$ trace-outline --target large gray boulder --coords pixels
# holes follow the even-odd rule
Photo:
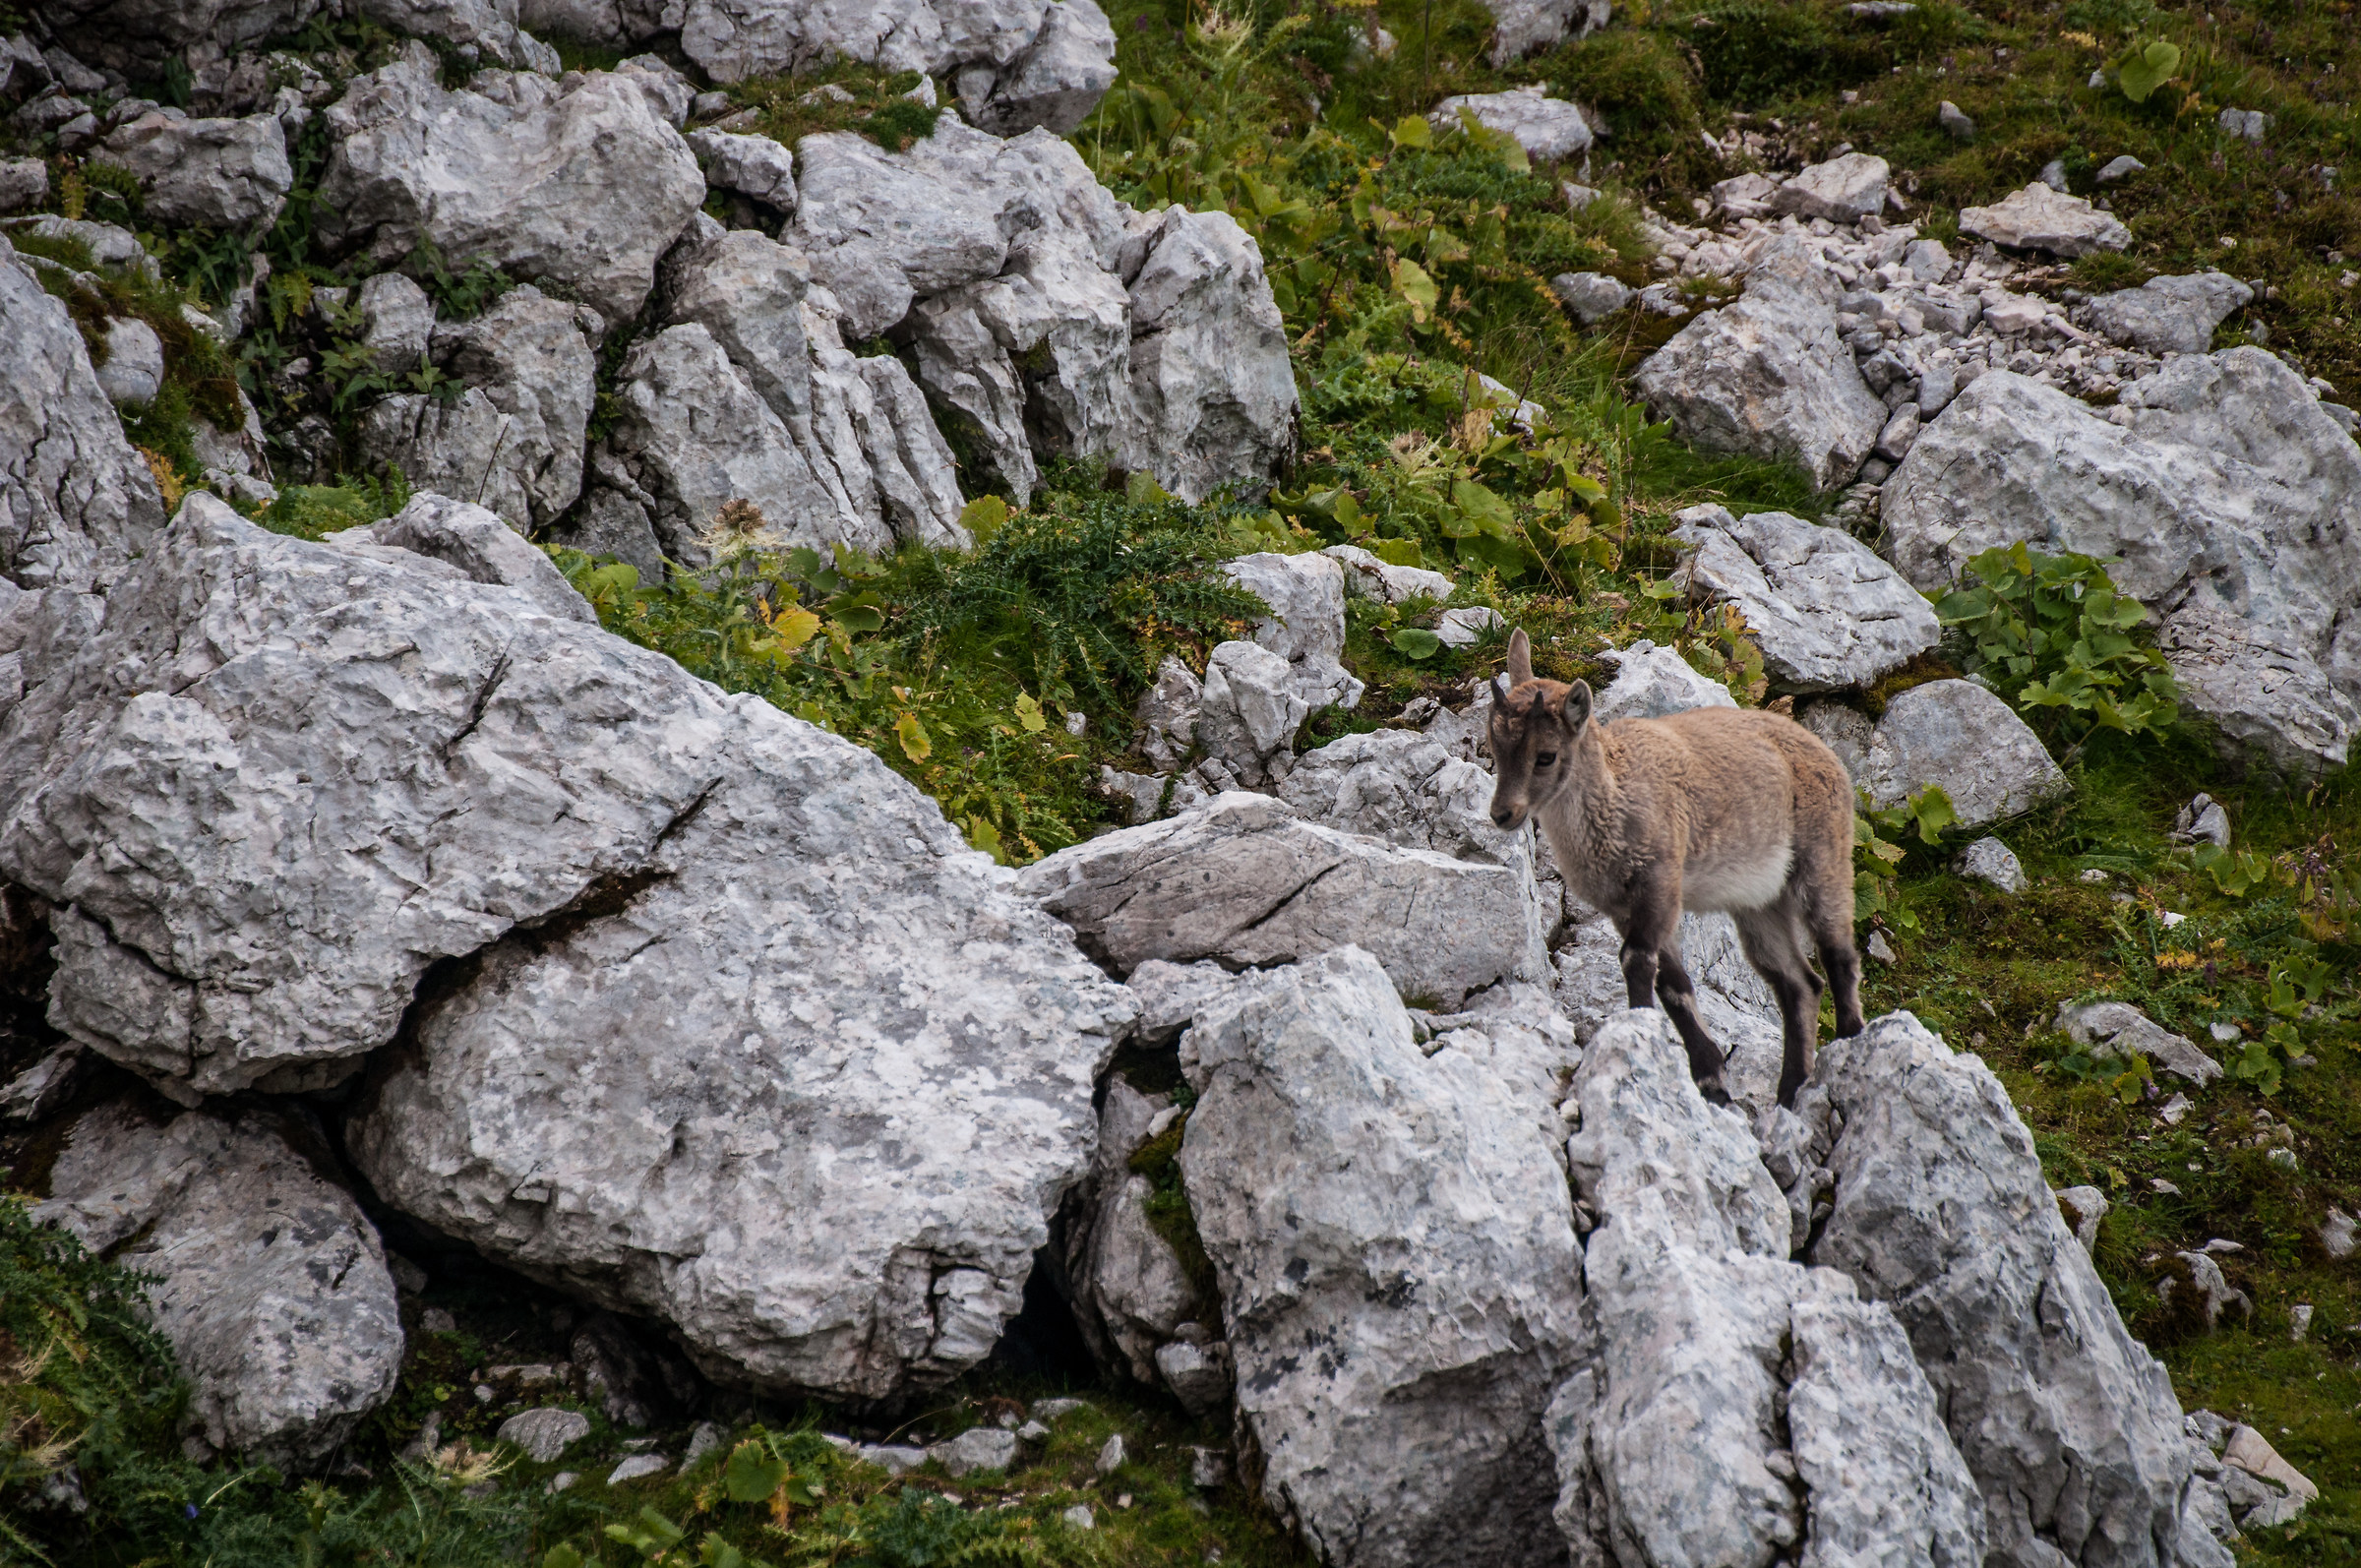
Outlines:
[[[1448,1004],[1506,979],[1544,980],[1548,971],[1541,905],[1530,872],[1520,867],[1455,859],[1426,849],[1403,848],[1304,820],[1280,800],[1235,791],[1173,819],[1115,831],[1046,858],[1020,874],[1019,890],[1073,927],[1085,949],[1125,975],[1149,959],[1255,966],[1293,962],[1351,942],[1372,953],[1404,995]]]
[[[596,627],[597,615],[543,551],[527,542],[520,533],[485,508],[429,492],[416,495],[398,514],[336,535],[338,549],[366,544],[396,548],[448,564],[471,581],[514,589],[528,599],[539,614]]]
[[[0,237],[0,577],[24,589],[61,588],[87,592],[105,586],[163,525],[163,509],[153,474],[129,442],[90,361],[86,344],[62,302],[49,295],[4,238]]]
[[[2290,368],[2261,349],[2186,356],[2127,388],[2112,420],[2055,390],[2002,371],[1979,377],[1923,432],[1882,493],[1888,556],[1922,590],[1940,591],[1982,550],[2015,543],[2115,559],[2114,582],[2160,618],[2159,638],[2192,709],[2215,722],[2229,743],[2258,750],[2276,766],[2313,772],[2342,764],[2361,714],[2361,452]]]
[[[1942,631],[1928,600],[1870,549],[1840,529],[1812,524],[1780,512],[1756,513],[1735,520],[1725,508],[1708,504],[1681,512],[1674,535],[1694,551],[1682,569],[1693,599],[1736,605],[1762,650],[1766,672],[1782,687],[1798,691],[1826,691],[1870,684],[1935,645]]]
[[[1579,39],[1605,26],[1611,14],[1611,0],[1484,0],[1484,6],[1496,20],[1489,59],[1496,70],[1527,54],[1548,50],[1569,39]]]
[[[798,212],[781,237],[808,256],[814,292],[831,298],[846,343],[889,331],[907,345],[928,393],[963,419],[986,460],[1021,503],[1038,480],[1037,458],[1067,453],[1152,473],[1168,491],[1194,502],[1224,484],[1265,485],[1294,452],[1295,390],[1282,327],[1254,242],[1225,213],[1134,213],[1098,183],[1073,148],[1041,129],[1003,142],[946,115],[931,137],[896,154],[849,133],[805,138]]]
[[[458,52],[470,51],[486,63],[535,71],[554,78],[563,68],[557,50],[518,29],[519,0],[343,0],[346,13],[373,21],[406,35],[440,40]]]
[[[1346,633],[1344,611],[1345,573],[1338,561],[1319,553],[1289,555],[1265,552],[1236,557],[1222,564],[1222,572],[1235,583],[1259,597],[1271,612],[1255,621],[1251,640],[1289,662],[1291,685],[1310,708],[1357,705],[1364,687],[1340,664]]]
[[[333,146],[316,208],[318,235],[330,249],[387,267],[405,259],[421,241],[431,241],[455,266],[484,261],[519,278],[560,284],[613,322],[635,319],[653,284],[656,262],[704,200],[705,184],[693,152],[629,72],[581,72],[557,83],[530,73],[478,72],[466,90],[445,90],[432,52],[414,44],[400,60],[357,80],[325,114]]]
[[[1661,1012],[1619,1012],[1595,1035],[1575,1075],[1566,1116],[1578,1125],[1566,1148],[1583,1226],[1587,1330],[1581,1360],[1553,1399],[1546,1422],[1562,1488],[1555,1515],[1578,1564],[1921,1563],[1937,1568],[1981,1568],[1984,1509],[1900,1325],[1884,1305],[1863,1300],[1842,1274],[1789,1262],[1790,1214],[1740,1116],[1706,1105],[1692,1084],[1683,1048]]]
[[[1284,329],[1256,244],[1226,211],[1190,212],[1175,206],[1140,236],[1145,256],[1136,273],[1125,269],[1131,308],[1131,380],[1137,410],[1129,460],[1182,500],[1196,502],[1229,483],[1257,494],[1293,460],[1297,446],[1297,396]]]
[[[1950,798],[1963,827],[1977,827],[2018,814],[2069,789],[2069,781],[2034,734],[1996,694],[1970,681],[1943,680],[1912,687],[1893,696],[1868,739],[1866,753],[1856,766],[1838,745],[1857,787],[1879,808],[1899,806],[1927,786],[1940,786]]]
[[[240,119],[193,119],[176,110],[153,110],[115,129],[101,144],[104,159],[130,171],[140,181],[146,216],[162,223],[235,229],[268,227],[277,217],[294,183],[281,122],[269,114]]]
[[[1563,1563],[1547,1523],[1553,1485],[1539,1417],[1570,1362],[1582,1294],[1569,1196],[1551,1133],[1512,1081],[1453,1043],[1423,1056],[1391,978],[1369,954],[1350,947],[1285,968],[1242,977],[1198,1010],[1180,1050],[1196,1094],[1180,1156],[1191,1207],[1218,1279],[1238,1378],[1238,1417],[1263,1455],[1263,1495],[1327,1563],[1404,1568],[1440,1562]]]
[[[49,1174],[49,1196],[32,1214],[73,1232],[92,1253],[157,1278],[150,1293],[154,1321],[191,1385],[190,1437],[195,1450],[299,1470],[320,1470],[394,1389],[405,1349],[394,1283],[379,1237],[350,1196],[319,1174],[329,1157],[315,1130],[265,1110],[155,1116],[118,1100],[85,1114],[69,1130]]]
[[[526,12],[547,11],[554,30],[636,42],[668,25],[680,29],[682,50],[718,83],[799,71],[841,57],[895,71],[920,71],[943,78],[956,90],[972,122],[999,136],[1039,127],[1063,136],[1085,119],[1115,79],[1115,30],[1094,0],[853,0],[819,8],[793,0],[692,0],[658,10],[637,0],[528,0]]]
[[[1427,117],[1436,129],[1446,132],[1460,128],[1466,115],[1485,129],[1511,138],[1530,157],[1551,163],[1585,153],[1594,142],[1593,129],[1577,104],[1548,96],[1545,84],[1536,84],[1493,93],[1452,95],[1441,100]]]
[[[57,37],[70,39],[75,54],[91,64],[119,71],[144,80],[156,78],[167,59],[186,56],[192,49],[227,52],[296,30],[325,9],[324,0],[43,0],[31,8]]]
[[[346,1144],[379,1197],[499,1261],[604,1306],[659,1319],[712,1375],[781,1390],[878,1400],[974,1365],[1014,1314],[1053,1213],[1091,1161],[1093,1085],[1136,1009],[919,794],[867,753],[748,696],[727,697],[663,657],[539,608],[529,590],[475,582],[449,562],[368,541],[317,545],[266,533],[201,495],[107,599],[107,620],[26,695],[0,741],[0,872],[59,906],[51,1018],[65,1033],[179,1093],[317,1087],[402,1034],[356,1101]]]
[[[2179,1562],[2193,1461],[2168,1374],[2126,1331],[2112,1299],[2062,1218],[2028,1134],[2000,1084],[1975,1056],[1955,1054],[1907,1012],[1876,1019],[1864,1034],[1823,1046],[1804,1096],[1824,1094],[1837,1131],[1825,1165],[1834,1176],[1833,1210],[1809,1250],[1812,1263],[1842,1270],[1900,1319],[1986,1504],[1992,1563],[2027,1568],[2065,1561],[2099,1568]]]
[[[1741,300],[1693,320],[1638,368],[1634,384],[1652,406],[1667,417],[1684,440],[1707,451],[1756,456],[1798,466],[1820,490],[1846,484],[1873,451],[1888,417],[1884,404],[1863,380],[1852,350],[1841,338],[1835,315],[1840,289],[1831,273],[1787,259],[1769,262],[1750,274]]]
[[[358,422],[358,443],[369,460],[397,465],[413,486],[481,502],[522,532],[549,526],[572,507],[582,489],[584,440],[596,393],[597,342],[604,327],[589,309],[555,300],[530,284],[512,289],[480,318],[442,324],[431,336],[433,359],[467,388],[452,401],[422,393],[394,393],[368,408]]]
[[[893,536],[883,521],[845,516],[788,428],[703,325],[673,326],[636,345],[624,363],[617,394],[620,415],[604,446],[602,475],[620,470],[645,498],[648,520],[667,557],[699,565],[706,559],[703,541],[724,507],[739,501],[758,509],[765,526],[781,540],[823,548],[836,541],[873,553],[890,550]]]
[[[2098,296],[2090,301],[2091,325],[2114,341],[2136,346],[2149,353],[2205,354],[2220,322],[2254,298],[2249,285],[2216,271],[2194,274],[2152,278],[2138,287]]]

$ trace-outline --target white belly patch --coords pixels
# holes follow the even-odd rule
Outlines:
[[[1786,885],[1793,861],[1792,841],[1780,844],[1775,853],[1747,859],[1720,859],[1690,863],[1683,868],[1682,902],[1685,909],[1710,912],[1747,911],[1762,908],[1776,901]]]

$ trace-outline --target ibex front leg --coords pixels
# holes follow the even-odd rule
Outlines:
[[[1693,1078],[1710,1104],[1729,1104],[1723,1076],[1724,1054],[1706,1031],[1697,1010],[1694,988],[1682,964],[1677,936],[1680,908],[1676,889],[1656,889],[1637,900],[1626,929],[1620,958],[1631,1007],[1661,1005],[1680,1035],[1688,1053]]]

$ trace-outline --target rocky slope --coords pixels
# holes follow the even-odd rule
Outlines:
[[[1093,2],[180,7],[54,2],[7,46],[12,134],[55,161],[0,166],[0,840],[10,1116],[35,1220],[154,1278],[151,1317],[190,1382],[188,1453],[334,1475],[435,1336],[405,1245],[466,1254],[566,1303],[566,1361],[474,1368],[407,1437],[417,1464],[456,1477],[441,1404],[522,1405],[485,1438],[546,1466],[592,1433],[743,1417],[764,1399],[890,1424],[1065,1321],[1106,1382],[1230,1431],[1199,1463],[1326,1563],[2213,1565],[2318,1494],[2254,1426],[2182,1406],[2098,1274],[2094,1191],[2052,1192],[2028,1127],[1986,1063],[1898,1009],[1824,1051],[1793,1109],[1773,1104],[1778,1014],[1725,916],[1688,915],[1682,936],[1738,1106],[1708,1106],[1661,1013],[1626,1009],[1612,928],[1573,897],[1542,841],[1490,822],[1484,681],[1442,683],[1376,728],[1317,743],[1369,695],[1369,643],[1486,675],[1507,619],[1468,593],[1526,546],[1430,559],[1393,533],[1309,549],[1299,376],[1265,211],[1120,202],[1066,139],[1115,83],[1116,30]],[[2045,182],[1960,214],[1955,245],[1919,234],[1882,157],[1854,152],[1723,180],[1694,227],[1640,210],[1658,282],[1558,273],[1567,320],[1674,323],[1630,381],[1693,450],[1779,461],[1833,501],[1826,519],[1705,501],[1660,511],[1665,637],[1607,639],[1602,722],[1779,696],[1845,760],[1874,814],[1981,831],[2067,797],[2077,780],[1997,683],[1939,666],[1938,595],[1995,546],[2099,555],[2223,755],[2304,777],[2343,765],[2361,708],[2361,456],[2350,412],[2262,346],[2211,347],[2248,285],[2202,272],[2069,299],[2020,292],[2040,264],[2129,243],[2112,215]],[[532,541],[634,565],[652,593],[719,594],[754,551],[837,562],[969,552],[1075,471],[1232,541],[1189,583],[1260,607],[1156,666],[1103,784],[1132,820],[1014,869],[873,750],[646,647]],[[1508,512],[1482,460],[1549,468],[1557,510],[1598,483],[1538,402],[1460,374],[1450,538]],[[1566,100],[1527,90],[1456,96],[1387,132],[1396,149],[1456,137],[1511,172],[1583,158],[1601,132]],[[838,1441],[852,1470],[1003,1473],[1056,1440],[1042,1403],[934,1446]],[[781,141],[724,89],[858,66],[869,117]],[[2124,1001],[2057,1014],[2075,1041],[2210,1088],[2223,1063]],[[839,581],[796,640],[785,593],[732,611],[774,663],[881,614]],[[1604,7],[1498,5],[1495,65],[1604,26]],[[358,461],[407,500],[332,531],[288,520]],[[237,280],[190,297],[156,275],[212,233]],[[302,285],[270,289],[262,236],[304,220]],[[2017,894],[2016,855],[1980,837],[1962,871]],[[2218,1317],[2233,1290],[2206,1251],[2177,1278]],[[1395,319],[1446,305],[1394,258]],[[1728,627],[1727,682],[1700,673],[1695,626]],[[1415,479],[1442,443],[1370,441]],[[146,232],[85,215],[97,187]],[[547,37],[616,56],[571,71]],[[635,1451],[609,1486],[671,1467]],[[1007,736],[1048,729],[1031,693]]]

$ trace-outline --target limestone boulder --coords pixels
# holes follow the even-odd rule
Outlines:
[[[2098,296],[2090,302],[2091,326],[2111,339],[2152,353],[2205,354],[2220,322],[2253,299],[2253,290],[2244,283],[2216,271],[2202,273],[2152,278],[2138,287]]]
[[[1135,1009],[918,794],[864,752],[749,697],[727,697],[663,659],[461,569],[471,538],[452,538],[442,559],[368,539],[317,545],[266,532],[199,495],[107,598],[104,624],[57,628],[0,744],[0,867],[56,906],[55,1027],[181,1096],[324,1086],[406,1030],[355,1102],[346,1143],[379,1197],[504,1264],[601,1305],[661,1321],[712,1376],[849,1399],[885,1398],[980,1361],[1015,1311],[1052,1216],[1091,1160],[1094,1083]]]
[[[1898,806],[1928,786],[1940,786],[1951,799],[1961,826],[1976,827],[2021,814],[2068,789],[2068,780],[2031,730],[1997,695],[1970,681],[1941,679],[1896,694],[1869,738],[1866,755],[1852,781],[1879,808]]]
[[[1818,218],[1837,223],[1857,223],[1861,218],[1883,212],[1887,198],[1890,167],[1884,158],[1860,152],[1846,152],[1835,158],[1808,166],[1780,185],[1771,199],[1772,210],[1807,220]]]
[[[1256,643],[1234,640],[1217,644],[1208,658],[1206,675],[1196,694],[1193,726],[1194,741],[1210,762],[1220,764],[1241,783],[1259,786],[1283,775],[1291,764],[1294,740],[1313,708],[1302,693],[1297,670],[1284,657]]]
[[[717,83],[797,71],[837,59],[851,59],[885,70],[926,72],[954,87],[972,122],[996,134],[1014,135],[1039,126],[1061,136],[1081,123],[1115,80],[1116,33],[1095,0],[870,0],[817,8],[788,0],[695,0],[659,11],[636,0],[529,0],[579,18],[575,28],[645,37],[667,25],[680,28],[682,50]]]
[[[1733,707],[1737,705],[1725,686],[1696,671],[1675,649],[1642,639],[1620,649],[1603,649],[1600,656],[1613,664],[1618,673],[1595,698],[1594,715],[1601,723],[1627,718],[1657,718],[1698,707]]]
[[[1153,1189],[1147,1177],[1129,1171],[1128,1162],[1141,1145],[1179,1116],[1169,1094],[1143,1095],[1119,1074],[1110,1078],[1100,1116],[1098,1147],[1081,1213],[1067,1234],[1064,1264],[1080,1327],[1103,1370],[1153,1386],[1163,1381],[1157,1351],[1175,1342],[1180,1327],[1210,1315],[1211,1302],[1201,1302],[1171,1242],[1154,1227],[1146,1208]]]
[[[1371,598],[1385,603],[1402,604],[1421,597],[1437,601],[1448,600],[1455,587],[1453,580],[1442,573],[1386,562],[1369,552],[1352,544],[1326,547],[1321,553],[1339,562],[1345,572],[1345,588],[1348,596]]]
[[[1125,975],[1149,959],[1257,966],[1294,961],[1351,943],[1372,953],[1405,995],[1450,1003],[1505,979],[1540,980],[1548,975],[1544,932],[1531,874],[1516,867],[1455,859],[1431,850],[1405,848],[1306,821],[1281,801],[1237,791],[1174,819],[1115,831],[1046,858],[1020,874],[1019,890],[1073,928],[1085,950]]]
[[[686,140],[703,163],[707,188],[734,192],[784,211],[793,211],[798,202],[792,151],[768,137],[705,130],[690,133]]]
[[[1611,14],[1611,0],[1485,0],[1485,7],[1496,21],[1489,59],[1496,70],[1528,54],[1549,50],[1568,40],[1579,39],[1606,26]]]
[[[393,265],[428,240],[455,267],[483,261],[520,279],[560,284],[613,322],[635,319],[653,285],[656,262],[704,200],[705,182],[688,146],[628,72],[579,72],[558,83],[531,73],[479,72],[465,89],[445,90],[432,52],[414,44],[400,60],[356,80],[325,116],[333,145],[316,208],[319,237],[333,252]]]
[[[2122,251],[2130,244],[2130,231],[2109,212],[2094,208],[2090,202],[2035,181],[1991,207],[1967,207],[1958,214],[1961,232],[2012,249],[2041,251],[2065,259],[2078,258],[2099,249]]]
[[[1869,388],[1836,322],[1839,287],[1830,273],[1794,264],[1758,267],[1737,303],[1700,315],[1640,365],[1634,383],[1652,406],[1669,419],[1684,440],[1707,451],[1751,455],[1797,466],[1822,490],[1847,483],[1874,448],[1888,419],[1884,403]]]
[[[518,28],[518,0],[344,0],[347,12],[411,36],[438,39],[465,57],[554,77],[563,70],[562,59],[553,47]]]
[[[1833,1271],[1790,1263],[1790,1215],[1739,1115],[1705,1105],[1690,1078],[1684,1049],[1660,1011],[1619,1012],[1595,1035],[1574,1077],[1566,1116],[1577,1127],[1566,1147],[1585,1238],[1586,1338],[1580,1359],[1548,1409],[1547,1427],[1561,1488],[1554,1515],[1577,1562],[1908,1562],[1973,1568],[1983,1563],[1984,1506],[1896,1316]]]
[[[1193,212],[1175,207],[1139,236],[1145,259],[1126,281],[1131,311],[1131,384],[1137,414],[1130,450],[1132,467],[1152,472],[1164,488],[1185,501],[1198,502],[1226,485],[1260,495],[1297,453],[1298,400],[1283,324],[1256,244],[1226,211]]]
[[[1674,535],[1695,552],[1683,567],[1692,599],[1734,604],[1763,651],[1765,671],[1783,687],[1801,692],[1866,686],[1935,645],[1942,632],[1930,603],[1891,566],[1846,532],[1770,511],[1734,520],[1725,509],[1708,504],[1681,512]]]
[[[1253,642],[1285,659],[1291,667],[1291,684],[1309,708],[1356,705],[1364,688],[1340,664],[1345,640],[1345,574],[1343,566],[1325,554],[1285,555],[1265,552],[1236,557],[1222,564],[1223,573],[1236,584],[1258,596],[1270,611],[1254,623]]]
[[[0,236],[0,577],[23,589],[64,588],[86,593],[106,586],[163,526],[163,509],[153,474],[130,443],[90,359],[84,340],[62,302],[51,296]]]
[[[417,495],[395,515],[337,535],[338,549],[370,544],[403,550],[452,566],[470,581],[514,589],[529,600],[537,613],[595,627],[597,615],[544,552],[525,541],[519,532],[485,508],[430,492]]]
[[[349,1195],[318,1174],[331,1160],[315,1128],[267,1110],[170,1115],[118,1100],[90,1111],[72,1125],[50,1173],[48,1197],[32,1213],[73,1232],[93,1254],[157,1278],[150,1294],[155,1326],[171,1344],[178,1368],[191,1384],[189,1434],[194,1450],[302,1471],[321,1470],[394,1387],[405,1348],[394,1282],[377,1233]]]
[[[324,9],[323,0],[44,0],[32,9],[56,35],[73,38],[76,52],[91,64],[146,79],[155,79],[167,59],[185,55],[194,44],[231,50],[299,29]]]
[[[2114,559],[2113,580],[2160,620],[2158,635],[2190,707],[2218,726],[2226,742],[2289,770],[2316,771],[2342,763],[2361,713],[2361,658],[2337,650],[2361,646],[2361,451],[2286,365],[2259,348],[2237,348],[2215,355],[2187,355],[2125,389],[2117,413],[2104,419],[2065,393],[2003,371],[1977,377],[1919,437],[1882,494],[1887,555],[1918,587],[1936,592],[1981,551],[2014,543]]]
[[[146,215],[160,222],[227,228],[266,227],[277,217],[294,183],[282,127],[274,116],[260,115],[244,119],[193,119],[171,110],[157,110],[136,118],[111,133],[101,145],[106,159],[132,172],[140,180]]]
[[[1838,1128],[1825,1167],[1834,1175],[1833,1210],[1810,1248],[1810,1261],[1847,1274],[1867,1298],[1890,1305],[1937,1397],[1948,1428],[1984,1497],[1992,1562],[2015,1565],[2177,1563],[2193,1463],[2168,1374],[2125,1329],[2112,1299],[2058,1210],[2028,1133],[1998,1080],[1973,1056],[1955,1054],[1907,1012],[1876,1019],[1864,1034],[1824,1044],[1804,1095],[1824,1093]]]
[[[1196,1094],[1180,1156],[1189,1201],[1218,1280],[1238,1377],[1238,1417],[1262,1452],[1264,1496],[1326,1562],[1406,1567],[1449,1560],[1540,1565],[1565,1561],[1547,1524],[1553,1485],[1540,1416],[1570,1361],[1582,1293],[1568,1191],[1551,1136],[1492,1067],[1451,1044],[1423,1055],[1389,974],[1367,953],[1352,947],[1240,979],[1196,1012],[1180,1050]]]
[[[1555,162],[1585,154],[1594,141],[1594,131],[1577,104],[1548,96],[1545,85],[1538,84],[1494,93],[1456,95],[1444,98],[1428,116],[1436,129],[1448,132],[1461,126],[1463,114],[1474,118],[1481,126],[1513,139],[1531,158],[1544,162]]]
[[[481,317],[439,325],[431,335],[431,354],[439,366],[467,387],[457,399],[446,400],[419,393],[394,393],[364,411],[359,422],[359,446],[373,461],[392,462],[403,471],[413,487],[477,500],[521,531],[550,526],[582,493],[584,441],[596,392],[598,318],[585,307],[567,304],[526,283],[509,291]]]
[[[2187,1037],[2166,1030],[2134,1005],[2117,1000],[2063,1003],[2052,1025],[2099,1057],[2123,1057],[2136,1053],[2151,1060],[2156,1067],[2202,1087],[2222,1077],[2223,1068]]]

